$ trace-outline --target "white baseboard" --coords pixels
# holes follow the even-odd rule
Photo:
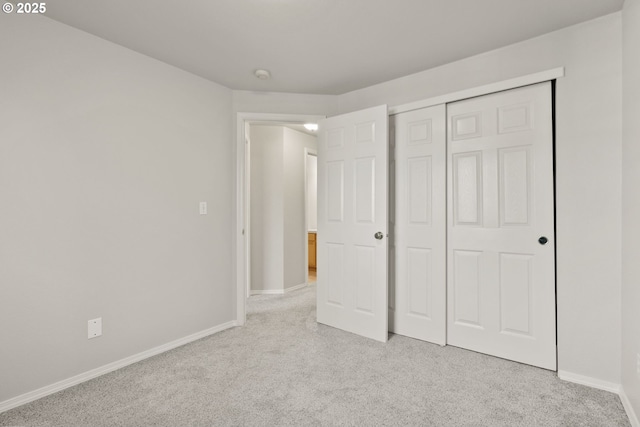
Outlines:
[[[632,427],[640,427],[640,422],[636,413],[628,397],[625,392],[623,387],[621,385],[619,395],[623,405],[631,423]]]
[[[303,283],[298,285],[284,289],[285,294],[286,293],[300,289],[308,285],[306,284],[308,283]]]
[[[563,380],[603,390],[618,394],[620,398],[626,413],[631,423],[632,427],[640,427],[640,423],[637,415],[626,394],[622,385],[601,380],[590,377],[572,373],[570,372],[558,370],[558,377]]]
[[[230,328],[238,325],[238,322],[234,320],[184,337],[139,353],[102,366],[41,388],[23,394],[7,400],[0,402],[0,413],[52,394],[105,374],[167,351]]]
[[[276,289],[274,290],[251,290],[251,295],[279,295],[284,293],[284,290],[280,289]]]
[[[565,371],[558,370],[557,374],[559,378],[565,381],[571,382],[607,391],[614,393],[619,394],[620,390],[620,384],[609,382],[586,376]]]
[[[301,283],[303,284],[295,285],[295,286],[283,289],[265,290],[251,290],[251,295],[280,295],[293,291],[300,289],[308,285],[306,284],[308,283]]]

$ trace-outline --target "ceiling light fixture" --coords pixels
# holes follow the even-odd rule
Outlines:
[[[269,71],[264,69],[257,69],[254,74],[258,79],[265,80],[269,79],[271,76]]]
[[[318,124],[312,123],[303,124],[305,125],[303,126],[309,131],[317,131],[318,129]]]

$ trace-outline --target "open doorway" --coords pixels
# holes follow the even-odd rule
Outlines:
[[[302,126],[306,123],[318,123],[325,116],[310,115],[256,113],[237,113],[237,150],[236,154],[237,164],[237,193],[236,206],[238,214],[237,219],[236,250],[237,268],[236,272],[237,284],[236,305],[237,323],[242,326],[246,320],[246,302],[251,293],[251,278],[252,274],[251,261],[251,168],[251,125],[278,126],[276,125]],[[299,229],[302,237],[300,243],[303,248],[303,257],[299,265],[304,277],[303,282],[308,284],[308,250],[307,217],[304,213],[302,225]],[[302,165],[306,168],[306,157],[309,152],[308,149],[301,158]],[[306,192],[306,183],[303,178],[303,192]],[[306,205],[305,198],[301,202],[304,210]],[[318,152],[313,149],[312,154]]]
[[[309,284],[317,282],[317,151],[307,150],[305,156],[305,173],[306,181],[305,186],[306,192],[305,196],[306,208],[306,227],[308,235],[307,238],[308,242],[307,249],[307,283]]]
[[[249,132],[250,136],[249,149],[249,252],[250,258],[249,295],[274,294],[282,294],[302,288],[308,284],[308,264],[305,249],[308,240],[307,211],[308,204],[306,200],[307,189],[306,162],[309,153],[316,153],[317,137],[298,124],[251,122]]]

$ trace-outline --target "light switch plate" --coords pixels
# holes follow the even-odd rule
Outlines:
[[[102,318],[97,318],[88,321],[88,339],[98,337],[102,335]]]
[[[206,215],[207,213],[207,202],[200,202],[199,207],[199,211],[200,215]]]

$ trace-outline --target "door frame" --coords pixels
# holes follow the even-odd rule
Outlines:
[[[389,116],[401,113],[433,106],[443,104],[454,102],[469,98],[481,96],[547,81],[551,81],[564,76],[565,73],[564,66],[544,71],[517,77],[463,90],[425,99],[418,101],[389,107]]]
[[[305,251],[305,281],[306,285],[309,285],[309,255],[308,246],[309,220],[308,197],[309,197],[308,190],[308,157],[312,156],[317,158],[318,154],[317,147],[316,150],[304,147],[304,190],[305,212],[304,219],[305,235],[305,239],[307,239],[307,243],[304,245]],[[317,230],[317,219],[316,220],[316,232]],[[316,176],[317,174],[317,166],[316,168]],[[317,212],[315,217],[317,218]],[[317,190],[316,195],[317,197]]]
[[[250,281],[250,224],[250,191],[249,142],[245,134],[245,124],[252,122],[264,122],[276,125],[284,123],[293,124],[301,124],[318,121],[327,117],[322,115],[285,114],[271,113],[259,113],[237,112],[236,117],[236,204],[235,209],[236,215],[235,219],[236,231],[232,242],[235,247],[236,315],[236,324],[241,327],[246,321],[246,301],[249,295],[247,291]]]

